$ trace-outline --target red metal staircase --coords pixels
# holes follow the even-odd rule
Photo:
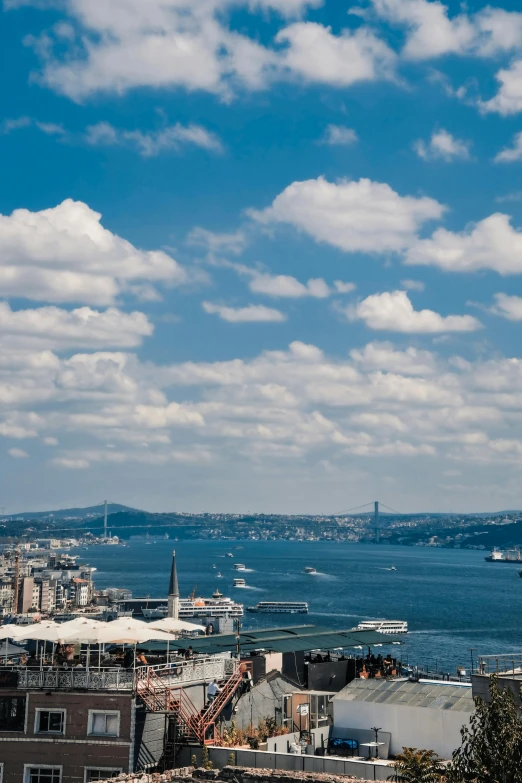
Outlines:
[[[251,662],[235,662],[233,673],[226,681],[221,690],[211,702],[201,710],[197,709],[183,687],[179,686],[169,686],[157,673],[154,669],[145,667],[136,671],[136,692],[151,712],[162,712],[175,714],[180,736],[186,741],[196,741],[202,744],[220,744],[221,736],[216,723],[223,709],[237,692],[243,681],[243,674],[251,668]]]

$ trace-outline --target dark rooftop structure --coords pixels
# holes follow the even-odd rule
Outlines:
[[[283,628],[274,628],[261,630],[243,631],[238,635],[241,653],[260,651],[271,652],[306,652],[312,650],[326,650],[356,648],[367,648],[374,645],[399,644],[403,641],[400,637],[382,634],[375,631],[368,631],[355,629],[339,630],[313,625],[302,625]],[[237,651],[238,637],[234,634],[222,634],[192,639],[177,639],[176,646],[180,649],[186,649],[190,646],[196,652],[210,655],[227,651]]]

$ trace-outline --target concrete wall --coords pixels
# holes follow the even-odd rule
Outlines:
[[[391,734],[390,754],[395,755],[401,752],[404,746],[420,748],[432,749],[445,759],[450,759],[454,750],[461,744],[460,730],[463,725],[468,723],[471,712],[460,712],[402,705],[335,699],[333,703],[333,736],[342,736],[338,730],[363,729],[369,730],[372,726],[381,726],[383,731]]]
[[[292,742],[299,742],[299,732],[296,732],[267,739],[267,751],[275,753],[287,753]],[[313,749],[318,748],[326,747],[330,731],[329,727],[325,726],[311,731]]]
[[[221,769],[232,761],[231,754],[234,758],[234,764],[238,766],[266,769],[319,773],[326,773],[332,775],[348,775],[365,780],[377,780],[386,781],[394,770],[383,763],[377,764],[318,756],[272,753],[265,751],[241,750],[235,750],[228,748],[209,747],[209,758],[216,769]],[[196,756],[197,764],[201,759],[201,748],[184,748],[182,754],[178,757],[177,764],[184,765],[190,764],[192,756]]]

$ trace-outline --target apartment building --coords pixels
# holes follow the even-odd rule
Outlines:
[[[135,701],[131,692],[42,690],[32,691],[1,687],[0,692],[0,778],[3,783],[85,783],[108,778],[133,769]]]

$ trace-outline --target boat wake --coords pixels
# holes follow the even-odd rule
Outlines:
[[[348,618],[365,619],[368,615],[352,614],[349,613],[319,612],[314,611],[309,613],[319,617],[333,617]]]
[[[317,571],[315,574],[309,574],[309,576],[318,577],[324,580],[329,580],[336,581],[340,578],[339,577],[326,573]]]
[[[234,586],[234,589],[238,589],[254,591],[259,592],[263,592],[263,589],[258,587],[247,585],[238,585]]]

